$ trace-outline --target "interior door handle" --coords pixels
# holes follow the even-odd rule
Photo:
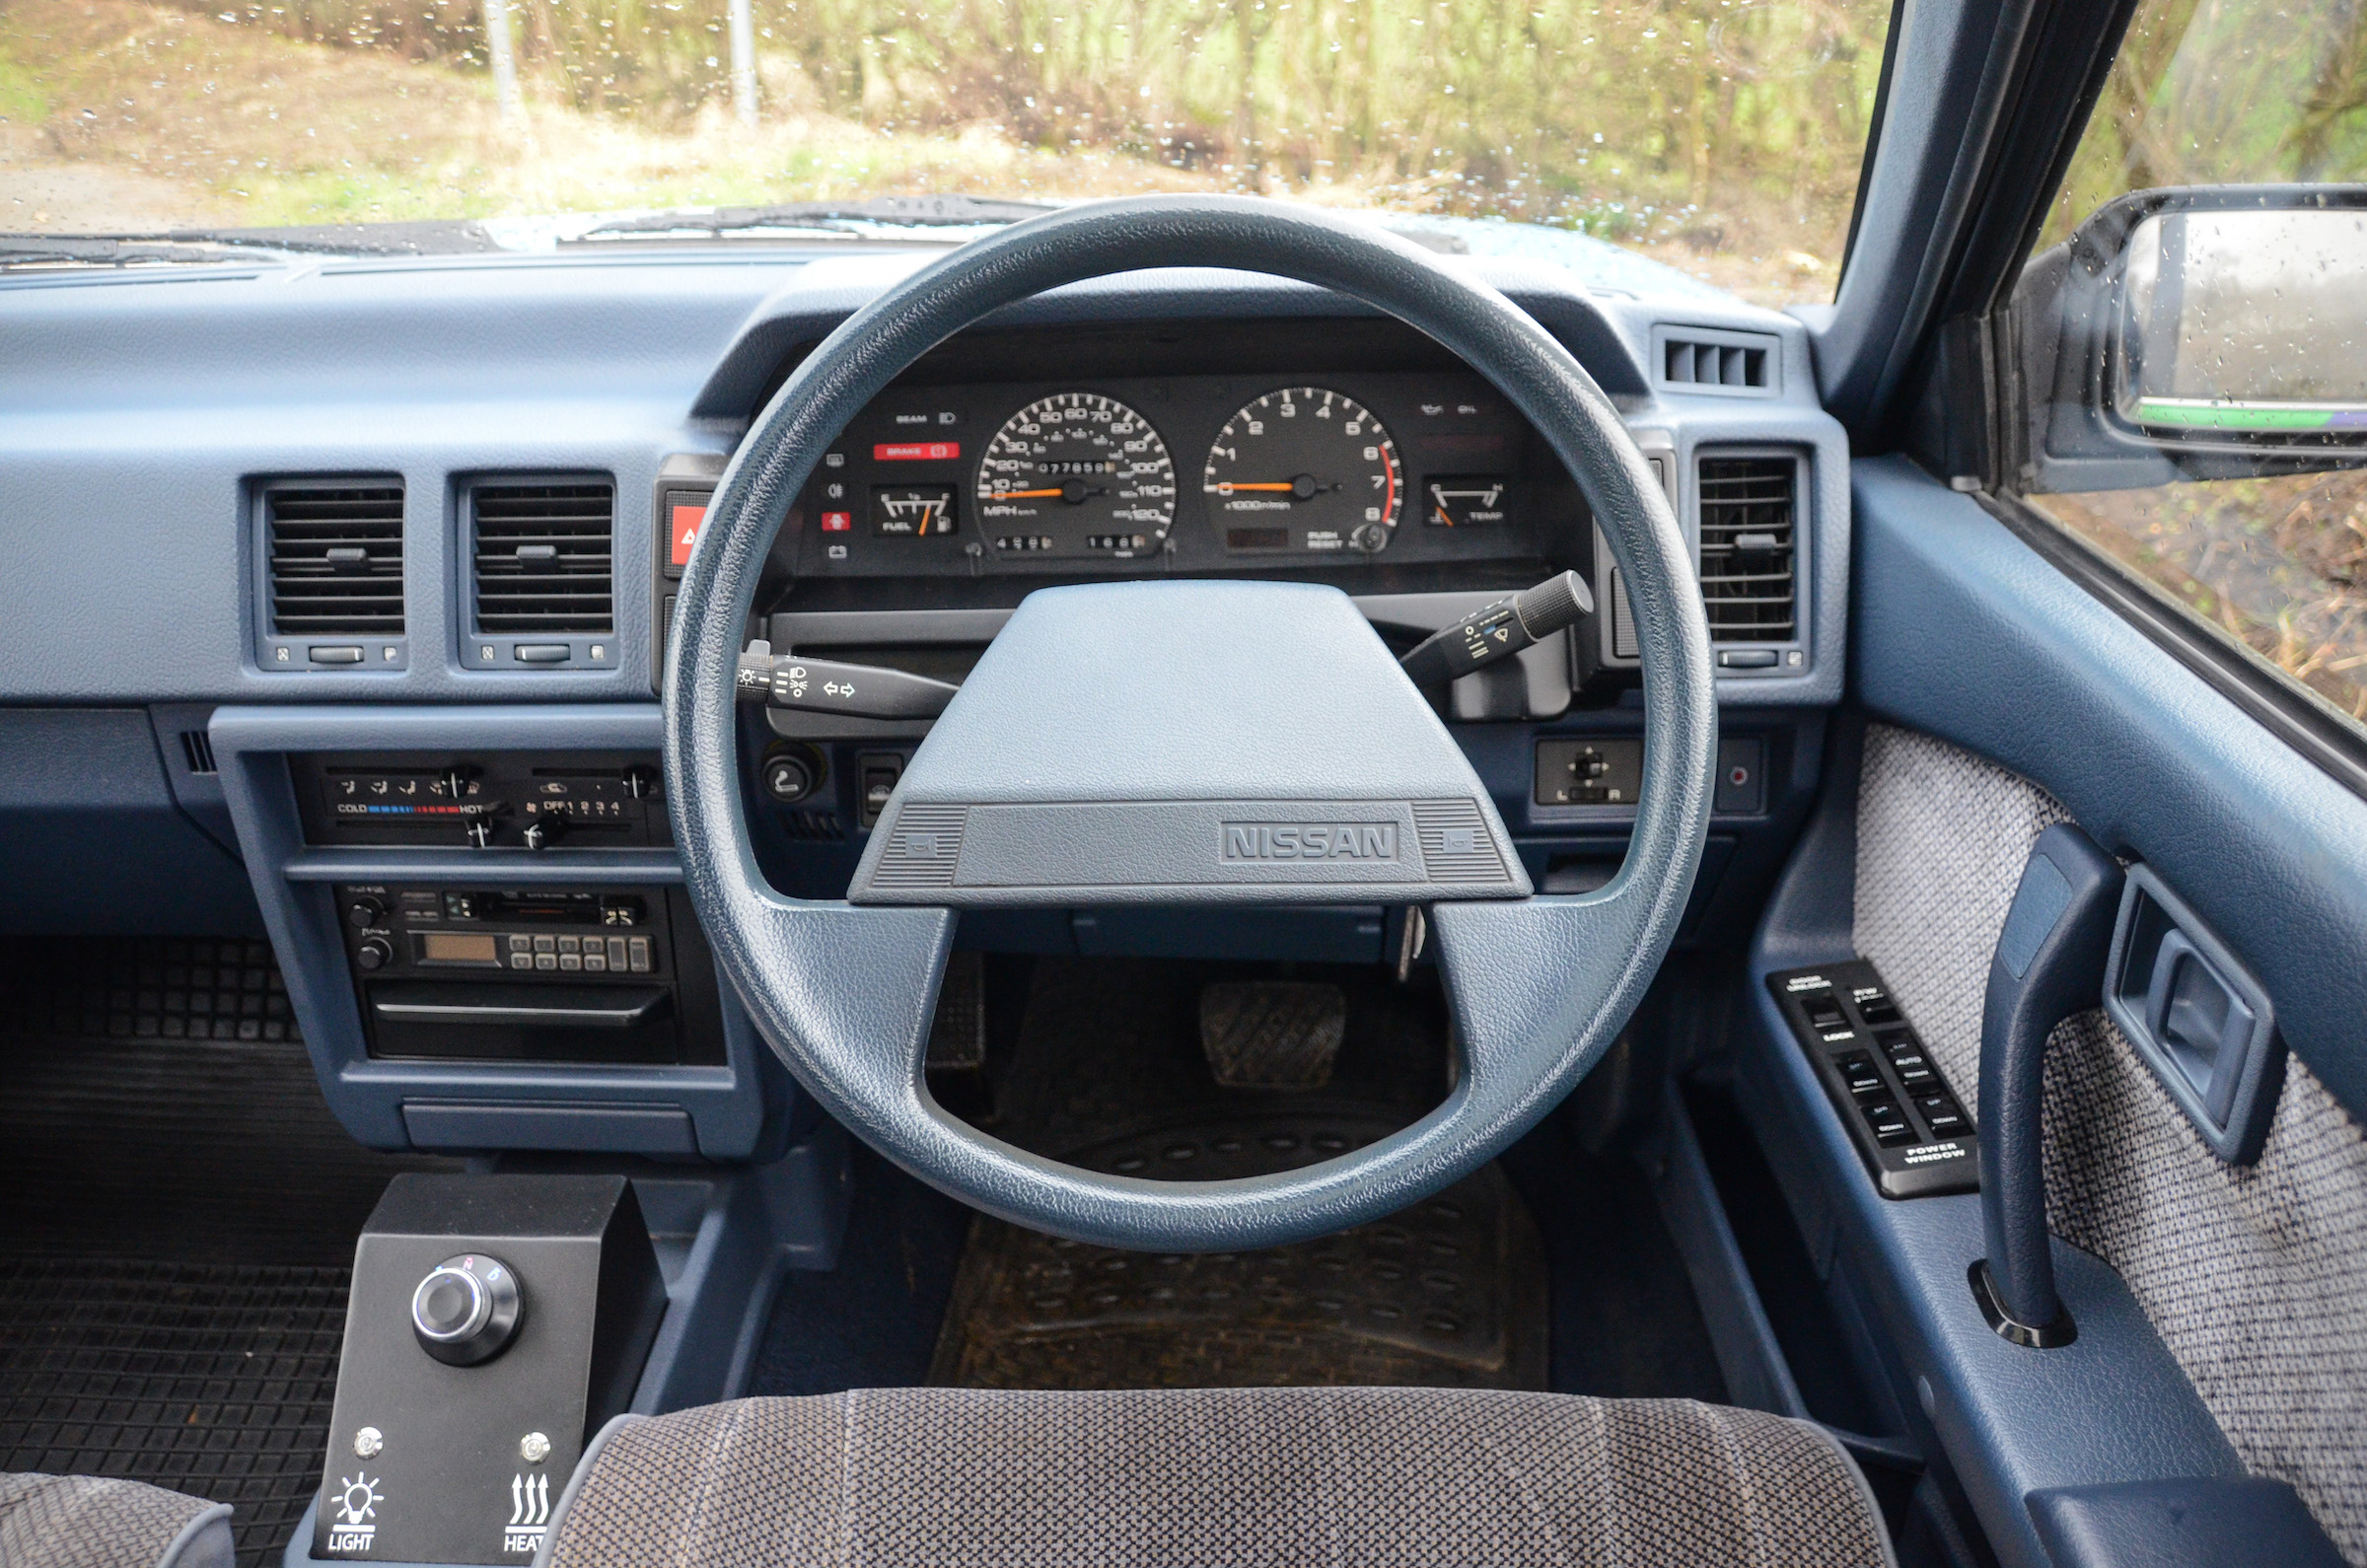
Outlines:
[[[1972,1287],[1993,1328],[2013,1342],[2040,1349],[2070,1343],[2076,1331],[2056,1293],[2046,1224],[2043,1148],[2044,1069],[2046,1040],[2062,1018],[2099,1006],[2124,876],[2120,866],[2076,825],[2061,823],[2044,830],[2033,846],[1991,962],[1984,1002],[1980,1066],[1980,1170],[1985,1258],[1972,1265]]]

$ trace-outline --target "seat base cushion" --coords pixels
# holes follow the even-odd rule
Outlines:
[[[229,1506],[128,1480],[80,1475],[0,1473],[0,1563],[10,1568],[232,1568],[235,1559]]]
[[[1734,1565],[1738,1568],[1883,1568],[1893,1560],[1881,1521],[1856,1466],[1827,1432],[1805,1422],[1686,1400],[1617,1400],[1423,1387],[1063,1392],[908,1389],[741,1401],[612,1424],[579,1469],[539,1561],[551,1568],[852,1568],[859,1565],[1040,1568],[1472,1568],[1501,1564]]]

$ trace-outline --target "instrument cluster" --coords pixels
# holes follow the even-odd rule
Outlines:
[[[892,388],[852,421],[813,478],[779,545],[801,578],[1248,570],[1523,558],[1540,554],[1540,529],[1586,521],[1583,502],[1521,416],[1476,376],[1440,371],[1103,378]]]

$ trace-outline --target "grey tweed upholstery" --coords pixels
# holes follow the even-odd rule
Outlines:
[[[1686,1401],[1619,1401],[1487,1390],[1353,1388],[1056,1392],[912,1389],[740,1401],[613,1426],[581,1470],[538,1561],[547,1568],[1486,1568],[1490,1565],[1617,1564],[1640,1568],[1880,1568],[1893,1562],[1881,1523],[1853,1462],[1821,1428],[1769,1415]]]
[[[132,1481],[76,1475],[0,1473],[0,1564],[10,1568],[230,1568],[234,1561],[230,1507]]]
[[[2066,1021],[2051,1040],[2045,1087],[2045,1157],[2051,1230],[2116,1268],[2251,1471],[2291,1483],[2350,1563],[2367,1565],[2367,1135],[2303,1062],[2291,1058],[2267,1142],[2257,1165],[2239,1169],[2218,1162],[2110,1019],[2098,1011]],[[1979,1016],[1988,962],[2031,841],[2065,813],[2039,788],[1944,743],[1900,729],[1869,726],[1860,790],[1855,944],[1898,993],[1950,1081],[1972,1102],[1977,1082]]]

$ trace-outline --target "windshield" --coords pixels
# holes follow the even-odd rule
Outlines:
[[[412,223],[406,247],[430,249],[628,235],[645,245],[712,229],[536,222],[795,202],[836,209],[881,197],[949,194],[1022,203],[1163,190],[1247,191],[1437,221],[1440,249],[1489,250],[1511,224],[1614,243],[1686,274],[1768,303],[1829,298],[1845,239],[1890,22],[1889,0],[300,0],[228,6],[123,0],[10,0],[0,12],[0,228],[22,235],[160,238],[173,231]],[[743,230],[773,239],[932,237],[811,210]]]

